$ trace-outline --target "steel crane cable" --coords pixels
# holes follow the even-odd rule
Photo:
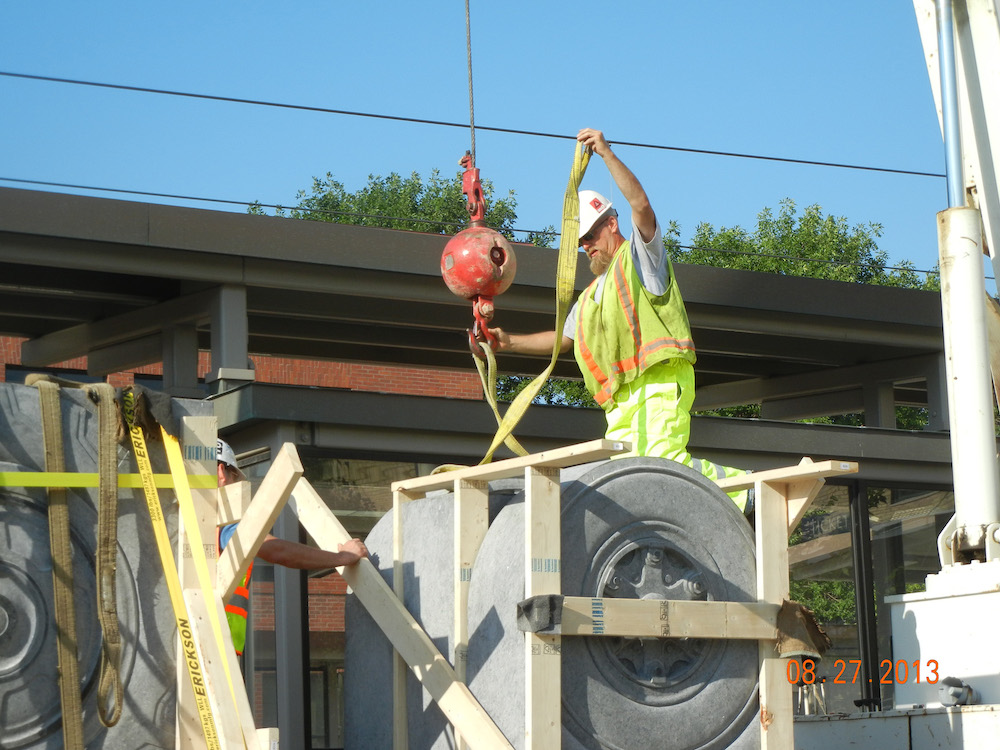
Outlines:
[[[476,139],[474,113],[473,78],[472,55],[470,11],[470,5],[469,0],[465,0],[465,11],[467,46],[467,61],[469,104],[470,134],[471,145],[470,152],[474,166],[476,162]]]

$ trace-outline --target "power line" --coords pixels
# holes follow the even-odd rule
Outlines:
[[[844,266],[856,266],[860,268],[869,268],[890,271],[910,272],[923,274],[927,276],[940,276],[940,271],[918,269],[906,266],[892,266],[844,260],[817,258],[812,258],[747,251],[686,245],[679,244],[675,247],[684,250],[711,253],[720,253],[770,259]]]
[[[281,211],[285,210],[315,213],[333,216],[416,223],[452,228],[465,228],[467,223],[393,216],[342,211],[304,205],[286,206],[279,204],[270,204],[253,201],[213,198],[188,195],[113,188],[0,176],[0,182],[9,182],[42,186],[114,193],[190,201],[195,201],[251,207],[255,206]],[[543,235],[551,230],[532,230],[513,228],[509,231],[529,235]]]
[[[464,223],[342,211],[301,205],[288,207],[278,204],[265,204],[258,201],[243,201],[201,197],[195,196],[98,187],[84,185],[5,177],[0,176],[0,182],[11,182],[36,185],[128,194],[193,201],[200,201],[267,208],[279,211],[284,210],[317,213],[331,216],[417,223],[453,228],[466,227]],[[908,271],[922,274],[926,276],[939,275],[939,271],[915,269],[910,267],[890,266],[880,266],[876,264],[830,259],[808,258],[746,251],[677,244],[677,248],[690,251],[711,252],[771,259],[879,269],[890,271]],[[509,231],[527,235],[548,233],[547,230],[527,230],[514,228]],[[561,236],[559,232],[551,231],[555,237]]]
[[[32,80],[189,98],[341,115],[466,129],[469,124],[437,120],[336,109],[314,106],[179,91],[19,73],[0,70],[0,76]],[[611,141],[616,145],[705,155],[731,157],[804,165],[887,173],[914,176],[945,178],[945,174],[920,171],[763,155],[624,141]],[[571,140],[575,140],[576,136],[537,131],[477,125],[475,129],[501,133]]]

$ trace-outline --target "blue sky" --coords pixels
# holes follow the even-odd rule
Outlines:
[[[943,174],[943,148],[912,4],[899,2],[696,2],[625,0],[618,2],[471,1],[476,124],[570,136],[586,125],[604,130],[610,140]],[[469,124],[464,0],[413,2],[186,2],[39,2],[4,3],[0,39],[0,71]],[[293,205],[296,192],[329,171],[351,191],[365,185],[368,174],[452,172],[470,143],[469,129],[120,91],[0,76],[0,177],[270,204]],[[945,179],[803,165],[622,146],[617,151],[647,188],[661,221],[679,221],[682,241],[689,241],[698,223],[752,228],[759,210],[791,197],[801,209],[813,203],[853,224],[880,223],[884,232],[878,243],[894,263],[907,259],[923,270],[937,263],[935,213],[947,207]],[[477,161],[484,178],[517,195],[519,229],[556,225],[574,150],[569,140],[477,130]],[[242,207],[0,182],[4,185],[239,211]],[[583,184],[616,197],[606,169],[595,159]]]

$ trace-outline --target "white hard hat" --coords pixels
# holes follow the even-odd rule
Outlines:
[[[245,476],[238,466],[234,452],[230,445],[225,441],[220,438],[217,441],[217,460],[232,468],[238,473],[241,478],[245,478]]]
[[[589,232],[599,220],[605,217],[612,210],[612,203],[600,194],[592,190],[584,190],[579,192],[580,220],[579,233],[581,237]]]

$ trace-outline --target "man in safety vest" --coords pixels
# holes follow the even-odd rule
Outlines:
[[[607,415],[607,439],[631,441],[632,455],[664,457],[690,466],[711,479],[743,474],[743,470],[728,468],[692,457],[687,449],[690,427],[690,410],[694,400],[694,365],[696,357],[686,310],[664,246],[661,229],[647,195],[637,178],[613,152],[602,132],[587,127],[578,133],[577,140],[601,157],[631,210],[631,233],[628,239],[622,234],[617,211],[605,197],[591,190],[580,191],[580,245],[587,254],[596,279],[585,289],[569,313],[562,332],[561,351],[566,353],[572,346],[587,388]],[[497,327],[498,351],[543,355],[552,353],[556,331],[544,331],[532,334],[510,334]],[[749,515],[753,501],[745,490],[731,495],[739,508]]]
[[[321,570],[355,564],[368,555],[368,550],[360,539],[354,538],[343,544],[339,544],[337,553],[308,545],[281,539],[268,534],[257,553],[257,557],[270,563],[294,569]],[[244,577],[225,609],[236,652],[242,656],[245,644],[247,619],[249,606],[249,583],[253,565],[252,561]],[[245,480],[245,476],[237,464],[234,452],[226,441],[218,438],[217,453],[218,486],[223,486]],[[238,523],[230,523],[218,528],[218,551],[222,551],[236,530]]]

